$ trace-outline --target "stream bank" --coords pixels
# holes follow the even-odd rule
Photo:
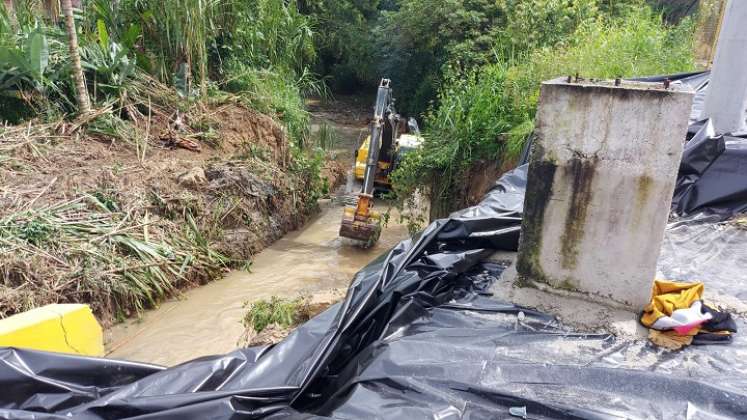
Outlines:
[[[124,127],[104,113],[89,115],[82,120],[0,127],[0,318],[50,303],[88,303],[104,326],[136,315],[183,290],[221,278],[228,269],[248,266],[255,254],[291,230],[301,227],[318,209],[316,199],[345,178],[340,164],[324,162],[320,154],[295,150],[289,143],[286,130],[271,117],[250,109],[235,101],[193,103],[187,110],[177,99],[150,107],[145,118]],[[174,93],[162,86],[164,99]]]
[[[338,235],[343,206],[355,192],[355,185],[348,170],[346,185],[341,185],[330,199],[319,200],[319,213],[313,215],[306,224],[282,237],[254,256],[248,269],[231,271],[222,279],[188,291],[164,303],[154,310],[143,313],[141,317],[115,325],[106,332],[107,357],[167,365],[174,365],[200,356],[225,353],[236,348],[245,332],[242,320],[246,312],[246,304],[271,297],[294,298],[303,295],[340,295],[335,290],[344,292],[357,271],[409,235],[396,210],[391,210],[389,222],[383,230],[379,242],[371,249],[360,249]],[[326,145],[326,153],[331,159],[323,170],[339,175],[339,168],[350,169],[355,150],[366,135],[368,110],[371,103],[366,97],[350,96],[327,100],[309,100],[307,105],[312,114],[312,137],[321,130],[327,130],[330,141]],[[386,211],[387,203],[377,199],[376,206],[381,211]]]
[[[322,200],[320,212],[302,229],[289,233],[255,256],[250,271],[232,271],[225,278],[185,292],[180,298],[168,301],[155,310],[144,313],[141,318],[116,325],[107,332],[107,357],[171,366],[201,356],[226,353],[235,349],[244,331],[242,320],[246,312],[245,303],[274,296],[291,297],[333,289],[347,289],[354,273],[408,235],[406,225],[390,224],[383,231],[379,241],[372,249],[363,249],[351,246],[337,235],[343,206],[331,200]]]

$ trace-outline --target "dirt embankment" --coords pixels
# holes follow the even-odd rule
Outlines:
[[[75,302],[89,303],[105,323],[154,305],[183,288],[214,280],[230,267],[245,267],[256,253],[289,231],[300,227],[315,210],[319,194],[343,180],[344,172],[333,164],[325,165],[309,157],[293,156],[285,131],[271,118],[229,101],[221,104],[194,106],[184,112],[162,109],[125,126],[101,123],[107,115],[99,116],[80,127],[73,123],[0,127],[0,317],[48,303]],[[107,135],[115,128],[121,136]]]
[[[446,217],[453,212],[468,207],[473,206],[479,203],[488,191],[492,189],[496,181],[502,175],[516,166],[516,161],[499,162],[489,161],[476,161],[462,176],[462,181],[457,183],[456,189],[452,191],[447,201],[437,196],[430,197],[430,220],[433,220]],[[432,182],[429,189],[431,191],[441,191],[444,187],[441,183],[441,179],[436,178]]]

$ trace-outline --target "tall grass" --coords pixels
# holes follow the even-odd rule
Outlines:
[[[250,67],[290,73],[294,77],[299,77],[315,58],[312,40],[313,32],[308,18],[300,14],[295,1],[255,0],[172,0],[166,5],[160,0],[128,0],[118,3],[107,0],[95,0],[89,5],[88,27],[90,33],[99,33],[102,24],[115,40],[133,51],[140,66],[163,81],[171,81],[189,91],[193,79],[204,96],[207,92],[209,78],[218,79],[225,75],[224,63],[237,60]]]
[[[189,217],[184,228],[161,220],[156,225],[139,209],[119,209],[114,199],[98,195],[86,195],[72,200],[35,208],[21,209],[0,218],[0,273],[4,286],[11,286],[21,298],[15,300],[4,298],[0,307],[0,317],[45,303],[77,301],[90,302],[99,314],[120,316],[154,306],[165,297],[173,294],[179,286],[194,281],[196,271],[217,273],[229,262],[225,257],[211,249],[193,220]]]
[[[273,116],[282,122],[287,129],[287,133],[296,146],[303,147],[308,136],[310,116],[304,105],[301,89],[302,82],[291,79],[288,75],[269,69],[257,69],[236,61],[233,61],[227,65],[227,78],[222,86],[226,91],[238,94],[248,106],[259,111]]]
[[[279,76],[255,78],[255,81],[269,83],[263,90],[269,92],[275,87],[278,77],[284,78],[284,84],[296,84],[297,89],[285,88],[281,91],[288,95],[294,90],[301,95],[317,85],[308,70],[315,58],[311,18],[300,13],[296,1],[254,0],[172,0],[167,2],[152,0],[92,0],[83,3],[85,7],[78,16],[79,37],[87,79],[95,102],[107,102],[126,95],[126,80],[137,73],[133,67],[175,87],[183,97],[190,99],[206,96],[215,90],[214,85],[234,76],[226,63],[237,62],[257,72],[265,72]],[[15,30],[3,8],[0,12],[0,46],[24,57],[23,40],[36,31],[43,34],[45,43],[49,46],[50,60],[45,72],[38,74],[30,74],[27,82],[16,77],[18,66],[0,62],[0,94],[9,89],[28,91],[31,85],[49,84],[62,87],[61,92],[51,99],[54,106],[61,99],[60,112],[69,112],[74,101],[69,88],[69,70],[64,55],[57,54],[57,45],[64,46],[65,40],[54,21],[40,14],[38,6],[31,6],[32,2],[21,1],[16,9],[20,26]],[[298,121],[290,117],[291,125]],[[289,131],[299,131],[294,125]],[[45,92],[39,92],[44,97],[50,96]]]
[[[340,140],[336,130],[331,125],[326,122],[322,122],[319,127],[313,138],[314,145],[324,151],[332,151],[338,144]]]
[[[279,71],[288,72],[299,78],[313,63],[316,57],[313,41],[314,32],[310,18],[300,13],[296,1],[256,0],[235,1],[227,0],[221,6],[220,24],[224,31],[218,40],[223,45],[222,54],[224,60],[231,57],[241,59],[244,64],[257,68],[273,68]]]
[[[190,81],[192,72],[198,75],[200,92],[203,96],[207,93],[208,69],[208,45],[217,34],[218,28],[215,22],[216,9],[221,4],[219,0],[173,0],[169,6],[165,8],[162,1],[148,1],[148,14],[143,16],[150,39],[159,41],[160,50],[157,55],[162,76],[167,70],[164,62],[169,59],[174,60],[172,67],[176,67],[178,73],[177,78],[181,77],[184,81],[183,89],[190,91],[191,85]],[[182,72],[181,67],[187,69]]]
[[[454,199],[466,169],[479,160],[509,162],[517,158],[526,139],[532,130],[541,81],[559,76],[579,74],[588,78],[606,78],[639,76],[689,71],[694,68],[692,41],[692,23],[688,20],[675,27],[667,26],[660,17],[646,7],[615,18],[599,17],[585,22],[571,35],[558,44],[537,49],[519,57],[496,57],[495,63],[484,66],[474,71],[452,73],[439,94],[438,105],[425,114],[425,143],[420,151],[409,155],[393,176],[400,195],[407,197],[420,185],[430,185],[431,180],[438,178],[441,189],[432,192],[441,200]],[[458,201],[456,207],[466,204]]]

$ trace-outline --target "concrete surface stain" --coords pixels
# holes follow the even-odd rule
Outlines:
[[[639,179],[637,180],[636,199],[636,205],[634,209],[634,224],[637,225],[641,223],[641,217],[642,215],[641,210],[643,209],[651,194],[651,190],[653,186],[653,179],[645,174],[637,178]]]
[[[539,141],[534,146],[532,153],[539,159],[532,159],[528,171],[528,179],[525,202],[517,266],[518,273],[517,284],[527,284],[529,280],[547,282],[545,275],[539,263],[543,224],[546,207],[550,201],[553,194],[552,187],[558,164],[552,159],[545,156]]]
[[[565,269],[575,269],[579,253],[578,244],[583,237],[588,209],[592,199],[592,184],[596,169],[597,161],[596,157],[590,158],[585,158],[578,156],[574,156],[563,169],[564,182],[571,182],[571,197],[563,234],[561,238],[561,266]]]

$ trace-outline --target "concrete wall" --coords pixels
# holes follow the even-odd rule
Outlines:
[[[648,302],[685,137],[693,93],[673,88],[666,91],[661,84],[624,82],[618,87],[610,83],[568,83],[563,79],[543,83],[536,129],[538,136],[531,155],[517,270],[520,282],[539,281],[555,287],[584,293],[601,301],[611,300],[638,310]]]
[[[724,19],[721,27],[713,66],[704,108],[704,116],[712,118],[716,132],[720,134],[737,132],[745,129],[745,111],[747,107],[747,32],[744,28],[747,24],[747,0],[730,0],[726,6]]]

